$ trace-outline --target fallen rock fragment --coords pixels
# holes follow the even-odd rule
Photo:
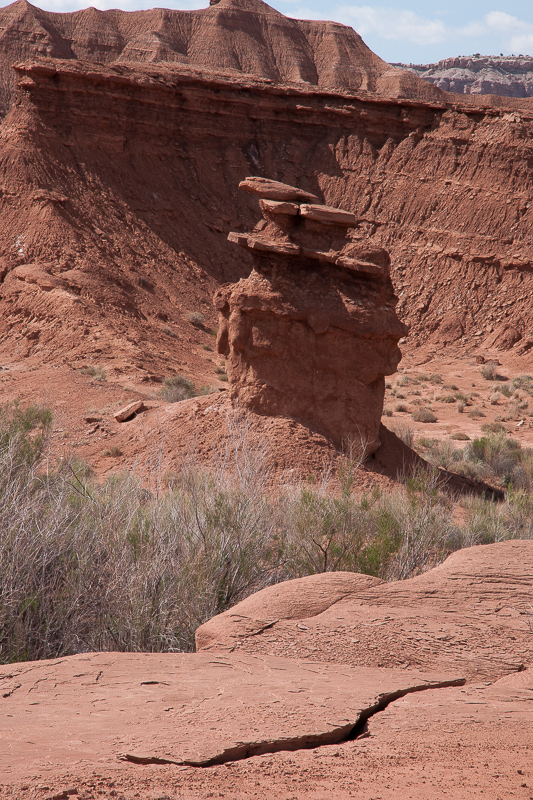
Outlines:
[[[124,407],[113,415],[117,422],[122,422],[126,421],[132,417],[133,415],[138,413],[144,409],[144,403],[142,400],[138,400],[131,403]]]

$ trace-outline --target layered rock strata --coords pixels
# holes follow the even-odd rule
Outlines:
[[[259,414],[294,417],[327,436],[338,445],[353,443],[369,454],[379,446],[378,435],[385,388],[384,376],[395,372],[401,356],[397,343],[407,330],[394,313],[396,303],[389,272],[390,261],[387,252],[356,238],[357,217],[349,211],[320,204],[316,195],[275,181],[251,177],[240,183],[240,188],[257,195],[263,218],[250,233],[231,232],[227,238],[253,254],[253,269],[249,277],[220,288],[215,295],[215,305],[219,312],[218,352],[226,357],[231,395],[243,406]]]

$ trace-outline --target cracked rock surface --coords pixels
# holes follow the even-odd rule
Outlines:
[[[317,800],[334,795],[337,800],[407,798],[411,800],[532,797],[533,698],[532,623],[533,541],[512,541],[460,551],[437,568],[409,581],[387,584],[366,576],[338,573],[290,581],[260,592],[199,630],[198,645],[209,648],[195,654],[91,653],[49,661],[7,665],[0,668],[0,798],[42,800],[76,795],[82,800],[110,797],[120,800],[222,797],[243,798],[268,797]]]
[[[119,760],[136,764],[164,764],[204,766],[238,760],[255,754],[300,749],[346,741],[358,720],[403,694],[461,682],[460,676],[424,675],[416,671],[359,669],[272,657],[202,653],[196,654],[161,654],[97,653],[72,656],[62,659],[1,667],[0,674],[0,696],[4,724],[0,733],[0,773],[14,779],[40,773],[49,763],[88,768],[98,763],[113,768]]]

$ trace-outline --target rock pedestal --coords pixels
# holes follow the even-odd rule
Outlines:
[[[219,312],[218,352],[226,357],[231,396],[242,406],[258,414],[293,417],[327,436],[340,447],[352,444],[369,454],[379,446],[378,434],[384,399],[384,376],[395,372],[401,356],[397,341],[407,333],[395,312],[396,299],[390,279],[388,254],[355,238],[356,217],[348,211],[321,205],[312,193],[262,178],[247,178],[239,187],[258,195],[263,218],[251,233],[229,233],[229,240],[249,250],[254,255],[254,268],[249,277],[217,290],[214,303]]]

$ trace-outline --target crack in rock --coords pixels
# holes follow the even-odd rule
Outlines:
[[[122,754],[119,759],[135,764],[170,765],[201,767],[211,767],[256,756],[286,751],[293,751],[343,743],[368,735],[367,730],[368,719],[387,708],[391,703],[409,694],[432,689],[439,689],[465,685],[467,679],[459,678],[413,686],[383,694],[375,704],[361,711],[356,722],[344,725],[327,732],[291,738],[239,743],[210,758],[200,760],[172,759],[146,755]]]

